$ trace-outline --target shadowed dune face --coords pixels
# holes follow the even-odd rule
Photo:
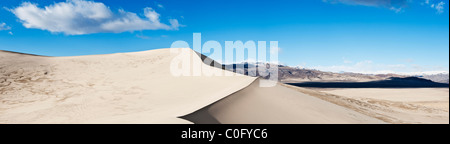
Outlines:
[[[386,80],[375,81],[365,82],[314,82],[292,83],[287,83],[287,84],[296,86],[301,87],[324,88],[448,88],[449,84],[433,82],[434,81],[414,77],[398,78],[394,77]]]
[[[279,85],[274,87],[266,88],[258,87],[259,80],[257,80],[247,87],[219,101],[186,116],[180,117],[182,118],[198,124],[215,124],[219,123],[224,124],[287,124],[324,123],[384,123],[383,121],[358,113],[354,111],[322,100],[296,91]]]

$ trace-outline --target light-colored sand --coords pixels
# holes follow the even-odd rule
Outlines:
[[[324,123],[328,124],[335,123],[343,124],[350,123],[354,124],[363,123],[385,123],[380,120],[331,103],[309,95],[307,95],[280,85],[274,87],[266,88],[259,87],[258,81],[257,79],[254,83],[242,90],[205,108],[184,117],[187,119],[197,123],[213,123],[236,124],[244,124],[248,123],[257,124],[309,124]]]
[[[362,88],[360,89],[339,89],[328,91],[323,91],[333,94],[345,96],[349,98],[363,98],[376,99],[393,101],[400,102],[419,102],[436,101],[449,102],[449,88],[400,88],[396,89],[388,88]],[[448,111],[448,106],[447,109]]]
[[[382,120],[391,123],[412,123],[437,124],[441,123],[445,124],[449,124],[449,88],[418,88],[396,89],[371,88],[357,89],[334,89],[330,90],[326,89],[320,89],[321,92],[313,90],[291,86],[286,86],[299,91],[322,99],[354,110],[359,112]]]
[[[449,124],[449,88],[437,88],[393,89],[369,88],[371,89],[340,89],[328,91],[324,91],[324,92],[345,97],[364,102],[366,102],[373,106],[379,107],[372,112],[390,117],[395,123],[440,123]]]
[[[209,76],[173,77],[170,72],[170,64],[176,55],[171,55],[169,49],[162,49],[142,52],[70,57],[46,57],[26,55],[0,51],[0,123],[192,123],[179,117],[201,110],[209,109],[214,117],[209,117],[209,120],[217,120],[221,123],[384,123],[379,120],[354,111],[348,108],[342,107],[279,85],[271,88],[262,88],[258,87],[259,80],[246,76]],[[179,60],[197,62],[215,72],[230,73],[226,71],[203,64],[198,56],[194,54],[192,57],[183,57]],[[196,53],[189,49],[175,49],[191,54]]]
[[[204,76],[194,77],[175,77],[171,75],[169,65],[175,55],[171,55],[169,49],[162,49],[142,52],[87,56],[67,57],[43,57],[18,54],[0,51],[0,123],[191,123],[178,117],[190,113],[231,94],[236,91],[241,89],[253,82],[255,78],[244,76],[222,76],[208,77]],[[192,60],[201,62],[199,56],[193,55]],[[191,61],[186,56],[183,61]],[[227,72],[214,68],[215,71]]]

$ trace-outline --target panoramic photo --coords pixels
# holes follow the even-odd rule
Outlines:
[[[168,0],[0,0],[0,124],[255,124],[449,124],[449,0],[304,0],[300,1],[284,0],[279,1],[197,0],[182,1]],[[211,141],[222,134],[228,138],[232,131],[219,131],[198,135],[190,128],[176,133],[177,138],[204,138]],[[249,130],[249,137],[264,138],[275,133],[262,128]]]

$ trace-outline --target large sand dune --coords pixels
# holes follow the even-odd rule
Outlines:
[[[209,120],[217,120],[221,123],[382,123],[382,121],[302,93],[278,85],[272,88],[259,88],[255,77],[243,76],[216,76],[212,77],[204,76],[176,77],[171,75],[169,66],[174,57],[167,48],[142,52],[70,57],[45,57],[0,51],[0,123],[193,123],[178,117],[184,116],[199,110],[210,109],[212,116]],[[191,57],[184,57],[183,61],[202,62],[199,56],[195,55]],[[213,68],[213,71],[219,71],[223,73],[231,73],[218,68]],[[216,106],[206,107],[215,102]],[[188,49],[189,54],[195,52]]]
[[[304,94],[280,85],[273,87],[263,88],[265,87],[259,87],[259,79],[249,86],[211,105],[184,117],[182,117],[196,123],[202,123],[211,124],[215,123],[234,124],[245,124],[249,123],[258,124],[313,124],[322,123],[330,124],[335,123],[340,124],[353,123],[351,124],[368,123],[384,123],[383,121],[367,116],[346,108],[339,106],[309,95]]]
[[[0,93],[0,123],[191,123],[178,117],[190,113],[231,94],[253,82],[255,78],[241,76],[225,77],[175,77],[171,75],[169,67],[171,61],[174,57],[167,48],[149,51],[132,53],[124,53],[104,55],[69,57],[49,57],[35,56],[6,52],[0,52]],[[193,55],[192,61],[200,61],[199,56]],[[214,69],[221,72],[221,69]]]

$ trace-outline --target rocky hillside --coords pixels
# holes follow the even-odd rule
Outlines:
[[[278,65],[278,73],[280,82],[288,83],[303,82],[320,81],[327,82],[325,81],[357,82],[361,82],[379,80],[383,80],[392,77],[404,77],[404,76],[393,74],[387,74],[373,75],[354,73],[341,73],[325,72],[317,70],[308,69],[300,68],[296,68],[282,65]],[[225,68],[227,66],[235,68],[234,72],[239,71],[244,73],[247,75],[254,75],[259,76],[259,73],[256,68],[258,66],[265,66],[265,63],[254,63],[256,64],[248,63],[241,63],[243,64],[222,65],[222,68]]]

